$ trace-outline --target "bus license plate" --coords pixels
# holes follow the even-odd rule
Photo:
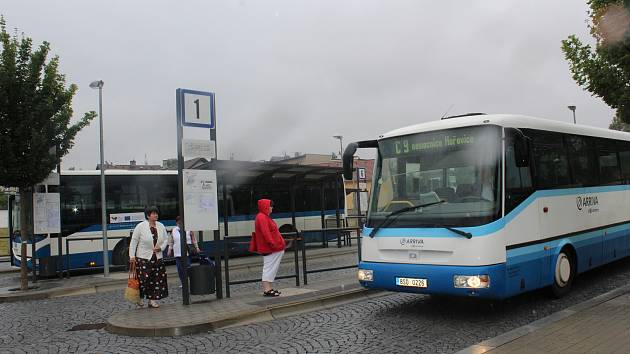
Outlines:
[[[396,277],[396,285],[400,286],[411,287],[422,288],[426,288],[427,286],[427,279],[409,278],[400,277]]]

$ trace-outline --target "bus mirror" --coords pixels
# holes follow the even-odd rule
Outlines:
[[[343,163],[343,176],[345,180],[353,180],[353,163],[355,151],[359,148],[378,148],[378,140],[367,140],[365,141],[361,141],[348,144],[344,152],[342,157]]]
[[[358,148],[358,144],[353,142],[353,143],[348,144],[344,152],[342,157],[343,161],[343,175],[345,180],[353,180],[353,164],[354,154]]]

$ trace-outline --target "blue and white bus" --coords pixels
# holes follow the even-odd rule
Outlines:
[[[345,218],[345,192],[340,168],[316,166],[299,166],[283,164],[222,160],[214,162],[218,177],[219,226],[221,235],[225,234],[225,225],[230,236],[242,236],[251,234],[257,210],[257,200],[263,198],[274,199],[274,212],[271,217],[279,224],[281,232],[321,228],[327,221]],[[174,227],[178,209],[177,170],[115,170],[106,170],[107,230],[111,265],[126,265],[128,261],[128,249],[130,232],[138,222],[144,220],[144,209],[150,205],[156,205],[160,211],[160,221],[170,230]],[[61,205],[61,235],[35,235],[34,239],[37,258],[59,255],[59,243],[66,256],[66,239],[70,246],[69,269],[99,267],[103,266],[100,188],[100,170],[88,171],[61,171],[59,189]],[[12,238],[13,256],[13,265],[20,265],[20,240],[19,233]],[[19,230],[19,199],[11,201],[13,229]],[[247,244],[230,244],[233,253],[247,253]],[[213,242],[206,241],[201,245],[208,253],[213,248]],[[212,240],[212,233],[208,232],[204,234],[206,240]],[[32,248],[30,244],[26,249],[30,259]],[[311,241],[317,240],[320,234],[311,235]],[[328,233],[328,238],[336,237],[334,233]],[[291,207],[291,198],[294,198],[293,213]],[[73,240],[89,238],[92,240]]]
[[[373,195],[362,240],[362,256],[358,272],[359,282],[366,287],[405,292],[467,296],[501,299],[539,288],[550,287],[556,296],[567,294],[577,274],[630,255],[630,134],[621,132],[522,116],[473,114],[401,128],[382,135],[376,140],[351,143],[344,154],[344,176],[351,178],[346,170],[351,168],[352,156],[357,148],[377,148],[378,157],[374,173]]]

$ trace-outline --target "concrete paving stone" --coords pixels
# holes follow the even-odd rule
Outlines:
[[[75,344],[88,343],[94,352],[166,352],[166,348],[190,348],[189,342],[194,339],[199,352],[219,353],[260,353],[262,347],[273,353],[288,348],[310,352],[360,352],[381,353],[404,352],[431,352],[450,353],[521,326],[630,282],[630,262],[622,262],[591,274],[587,273],[576,279],[575,290],[564,299],[552,300],[543,292],[535,292],[491,306],[483,302],[459,300],[437,300],[426,296],[410,294],[394,294],[381,298],[371,299],[264,323],[260,323],[219,330],[191,336],[150,340],[113,335],[103,330],[67,332],[68,328],[75,324],[103,322],[113,312],[132,308],[128,304],[121,302],[122,292],[109,292],[53,299],[28,301],[20,303],[0,304],[0,312],[12,314],[13,323],[0,322],[0,348],[25,348],[27,352],[50,349],[50,344],[60,347],[62,341]],[[258,283],[232,287],[236,296],[258,289]],[[163,303],[179,303],[182,297],[171,283],[171,297]],[[294,287],[289,280],[282,282],[283,286]],[[330,278],[340,273],[322,273]]]
[[[611,351],[624,349],[629,350],[627,338],[628,334],[627,328],[630,324],[630,299],[624,294],[608,301],[576,313],[509,343],[498,348],[492,353],[508,353],[519,347],[538,348],[545,351],[556,352],[580,352]]]

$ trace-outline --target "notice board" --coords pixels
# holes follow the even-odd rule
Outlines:
[[[45,234],[60,233],[60,193],[33,193],[34,229],[34,234]]]
[[[203,170],[183,169],[183,190],[184,200],[185,230],[191,231],[218,230],[218,213],[217,190],[217,182],[216,171],[212,170]]]

